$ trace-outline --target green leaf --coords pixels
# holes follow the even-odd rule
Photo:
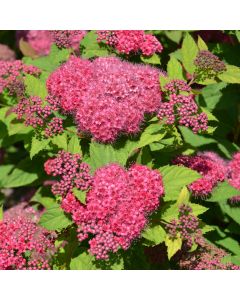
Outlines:
[[[210,198],[207,198],[206,201],[215,202],[225,202],[226,200],[231,198],[235,196],[240,196],[240,191],[231,186],[228,182],[224,181],[224,182],[219,183],[213,190],[211,194]]]
[[[200,215],[201,214],[202,214],[208,210],[208,208],[198,204],[192,203],[188,203],[188,204],[192,209],[192,213],[196,216]]]
[[[183,31],[177,30],[166,30],[165,33],[168,38],[178,44],[180,41],[182,37],[183,33]]]
[[[38,180],[38,175],[36,172],[35,174],[37,166],[33,164],[30,160],[26,159],[27,160],[23,160],[17,165],[16,166],[13,171],[2,180],[2,185],[6,188],[10,188],[24,186],[30,184],[36,180],[37,178]]]
[[[163,242],[164,242],[166,236],[166,232],[165,231],[161,225],[156,225],[146,228],[142,234],[143,237],[154,244],[155,245],[157,245]]]
[[[183,71],[182,67],[180,63],[175,57],[171,56],[171,57],[167,65],[167,71],[169,78],[174,79],[179,79],[184,80]]]
[[[108,51],[106,47],[102,45],[100,45],[97,41],[97,35],[95,31],[90,31],[85,35],[80,44],[82,51],[81,55],[83,58],[87,58],[87,59],[95,57],[103,57],[108,56]]]
[[[189,128],[182,126],[178,126],[179,129],[182,134],[183,137],[185,142],[189,144],[194,147],[199,147],[205,145],[207,145],[213,143],[217,143],[217,141],[211,137],[209,137],[206,135],[203,136],[198,134],[198,135],[193,133]]]
[[[161,63],[160,57],[155,53],[153,55],[149,57],[141,55],[141,59],[144,63],[156,65],[160,65]]]
[[[76,188],[73,188],[73,193],[78,200],[83,204],[86,204],[86,197],[87,191],[83,191]]]
[[[194,181],[200,178],[201,178],[200,174],[197,172],[188,168],[180,166],[174,166],[176,165],[171,166],[167,165],[167,166],[162,167],[159,169],[163,177],[163,181],[165,192],[164,200],[166,201],[177,200],[180,192],[183,187],[184,186],[188,185]]]
[[[227,70],[218,76],[219,79],[224,82],[229,83],[236,83],[240,84],[240,68],[236,66],[231,65],[227,65]]]
[[[236,223],[240,224],[240,207],[234,207],[233,205],[233,207],[229,205],[229,204],[225,202],[226,203],[220,203],[221,210],[233,219]]]
[[[46,208],[47,208],[47,209],[52,207],[55,203],[56,204],[55,200],[52,198],[48,197],[44,197],[38,198],[39,199],[33,197],[31,200],[31,202],[36,202],[40,204]]]
[[[48,93],[46,87],[45,81],[40,80],[40,79],[28,74],[25,77],[24,82],[26,87],[26,91],[29,96],[37,96],[43,99],[47,96]]]
[[[208,50],[208,47],[201,37],[198,35],[198,42],[197,40],[198,47],[200,51],[203,50]]]
[[[178,237],[174,239],[171,239],[167,234],[165,241],[165,243],[167,247],[168,259],[170,260],[173,255],[174,257],[174,253],[175,255],[177,251],[181,249],[182,245],[182,241],[180,237]]]
[[[73,135],[70,140],[67,147],[67,151],[73,154],[81,154],[82,152],[80,146],[80,141],[77,135]]]
[[[230,237],[227,237],[223,239],[215,242],[218,246],[219,245],[223,247],[229,251],[231,251],[233,254],[240,255],[240,245],[237,241]]]
[[[59,49],[54,43],[51,47],[51,50],[49,55],[47,56],[40,57],[36,59],[26,58],[26,57],[22,60],[28,65],[33,65],[50,73],[59,67],[61,63],[67,60],[68,60],[69,56],[70,56],[71,50],[67,49]]]
[[[17,134],[26,134],[31,132],[32,130],[33,132],[33,128],[29,126],[29,127],[24,124],[25,123],[20,122],[14,123],[16,122],[12,122],[9,124],[8,131],[8,135],[11,136]]]
[[[159,78],[160,85],[162,90],[164,91],[164,86],[172,80],[168,77],[163,75],[160,75]]]
[[[188,203],[190,198],[190,194],[186,186],[184,186],[181,191],[178,197],[177,202],[179,204],[185,203],[184,204]]]
[[[59,206],[60,205],[55,204],[55,205],[47,209],[42,215],[39,222],[40,225],[49,230],[61,230],[67,227],[72,224],[72,222],[64,212]]]
[[[37,154],[41,151],[45,149],[48,145],[50,141],[51,140],[47,139],[44,138],[40,140],[35,136],[32,139],[31,143],[30,156],[31,159]]]
[[[101,167],[110,163],[118,163],[123,166],[125,165],[130,154],[136,146],[136,142],[128,140],[122,147],[114,147],[113,145],[107,144],[102,144],[94,142],[91,142],[90,147],[90,160],[89,162],[91,166],[92,171],[96,170],[97,168]]]
[[[96,270],[96,268],[94,264],[93,263],[95,260],[95,258],[89,254],[85,252],[82,253],[76,257],[71,259],[70,265],[70,269],[73,270]]]
[[[195,69],[194,61],[199,51],[197,46],[194,40],[189,33],[187,33],[183,41],[182,48],[182,61],[184,66],[189,73],[192,74],[194,73]]]
[[[179,204],[175,203],[174,204],[170,204],[168,203],[163,209],[163,211],[162,211],[160,216],[162,220],[167,221],[165,222],[169,222],[173,220],[174,219],[178,219],[179,213]]]
[[[67,138],[67,134],[65,133],[61,133],[63,134],[59,134],[53,137],[52,137],[51,141],[54,145],[58,146],[59,149],[63,149],[67,151],[68,149]]]
[[[166,134],[167,133],[163,126],[158,123],[156,124],[151,124],[147,127],[146,128],[141,135],[140,138],[139,142],[137,143],[137,147],[135,148],[141,148],[154,142],[157,142],[161,140]]]
[[[1,165],[0,168],[0,187],[4,187],[4,185],[3,184],[6,179],[6,178],[10,172],[14,167],[14,165]]]

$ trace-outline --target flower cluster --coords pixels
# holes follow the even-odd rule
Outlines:
[[[195,235],[197,236],[202,233],[201,232],[198,228],[199,228],[199,222],[197,217],[192,214],[192,208],[186,204],[182,204],[179,208],[179,216],[178,220],[174,219],[168,224],[167,224],[166,228],[170,237],[174,239],[175,238],[179,235],[189,248],[191,248],[195,239]]]
[[[57,110],[59,109],[55,100],[51,96],[46,97],[46,101],[44,101],[40,98],[36,96],[32,96],[30,97],[21,99],[18,104],[14,107],[13,111],[17,114],[17,119],[25,119],[25,126],[31,126],[35,128],[44,130],[45,137],[51,137],[55,135],[63,133],[63,120],[58,117],[52,117]],[[44,102],[48,102],[48,104],[44,104]]]
[[[7,45],[1,44],[0,45],[0,61],[14,61],[15,59],[15,52],[8,47]]]
[[[192,129],[194,133],[196,133],[207,130],[207,126],[208,120],[207,116],[204,112],[199,113],[199,108],[195,101],[195,96],[191,93],[191,89],[184,80],[173,80],[164,86],[165,92],[164,102],[161,103],[160,109],[158,113],[158,118],[161,120],[165,120],[166,124],[173,124],[177,122],[180,125],[188,127]]]
[[[82,30],[51,30],[50,33],[55,44],[60,48],[72,48],[77,50],[79,46],[80,41],[82,40],[86,33],[86,31]]]
[[[81,58],[71,57],[68,62],[51,74],[47,81],[47,85],[49,93],[60,100],[61,106],[65,111],[75,112],[77,125],[80,131],[91,133],[96,140],[104,142],[110,142],[115,140],[119,134],[123,133],[132,134],[139,132],[140,126],[144,119],[144,114],[156,112],[159,109],[161,101],[161,91],[159,87],[159,77],[160,71],[152,67],[140,65],[134,65],[116,58],[98,58],[92,62],[80,59]]]
[[[47,160],[44,165],[44,168],[47,174],[56,177],[60,178],[60,180],[52,185],[52,191],[55,195],[59,195],[64,196],[69,192],[71,192],[74,187],[81,190],[88,190],[91,184],[92,180],[92,176],[90,175],[90,171],[89,166],[85,163],[81,161],[81,156],[78,154],[73,154],[63,151],[59,151],[58,155],[55,158]]]
[[[193,252],[187,252],[183,254],[179,262],[180,267],[181,269],[194,270],[240,270],[240,267],[229,262],[230,263],[223,263],[222,261],[227,255],[227,253],[223,250],[218,248],[214,245],[208,242],[202,237],[199,241],[199,246],[197,250]]]
[[[87,194],[86,205],[82,205],[70,192],[62,201],[62,208],[67,212],[71,214],[74,221],[78,227],[78,239],[81,241],[89,238],[90,251],[98,259],[108,259],[110,252],[115,252],[120,248],[125,250],[129,248],[133,240],[139,237],[141,232],[147,224],[147,216],[155,210],[159,205],[159,199],[164,193],[161,175],[158,171],[154,171],[145,166],[138,165],[134,165],[127,170],[116,164],[111,164],[98,169],[95,173],[91,187]]]
[[[0,222],[0,270],[8,270],[12,269],[23,270],[50,269],[50,260],[55,250],[54,245],[54,235],[36,224],[39,218],[39,214],[34,209],[27,207],[25,203],[22,203],[7,211],[4,215],[4,220]]]
[[[0,61],[0,93],[2,93],[4,89],[6,89],[10,92],[8,93],[12,95],[22,96],[24,92],[24,84],[22,79],[21,78],[22,75],[26,74],[37,75],[39,74],[39,70],[35,67],[33,66],[25,65],[22,61],[18,60],[13,60],[15,61]]]
[[[62,109],[66,112],[73,112],[78,106],[82,105],[82,99],[84,94],[85,94],[93,75],[92,64],[90,61],[75,57],[71,56],[69,60],[59,68],[51,74],[47,81],[47,86],[49,94],[59,100]]]
[[[104,42],[108,45],[114,48],[121,53],[126,54],[134,53],[138,53],[142,52],[142,54],[146,56],[150,56],[158,52],[158,53],[162,52],[163,48],[161,44],[156,37],[150,34],[145,34],[143,30],[116,30],[114,31],[107,30],[103,31],[97,31],[98,37],[98,42]]]
[[[205,197],[210,194],[213,189],[217,184],[219,182],[223,181],[226,177],[227,166],[224,160],[218,157],[216,153],[210,152],[204,152],[198,154],[194,156],[182,155],[177,157],[173,162],[175,164],[184,166],[192,169],[198,172],[202,175],[202,178],[198,179],[188,186],[190,189],[196,197]]]
[[[228,180],[231,185],[237,189],[239,189],[240,191],[240,152],[236,153],[235,153],[232,159],[228,164]],[[240,203],[240,196],[236,196],[232,198],[230,200],[231,204]]]
[[[195,60],[194,61],[196,68],[195,72],[197,76],[198,76],[200,80],[204,80],[208,78],[213,78],[217,76],[219,74],[225,71],[226,71],[226,67],[224,63],[216,56],[210,52],[206,50],[201,50],[198,54]]]
[[[52,31],[46,30],[21,30],[17,32],[17,40],[20,40],[22,37],[30,45],[37,54],[41,56],[49,54],[51,46],[54,42],[60,48],[71,48],[78,49],[80,42],[86,33],[86,31],[76,30],[50,30]]]

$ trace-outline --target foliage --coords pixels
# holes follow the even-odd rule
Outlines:
[[[129,269],[172,269],[181,268],[179,263],[184,255],[197,254],[203,247],[197,236],[201,231],[201,238],[226,251],[225,263],[240,265],[239,241],[240,237],[240,173],[238,178],[239,184],[232,184],[235,174],[230,167],[229,162],[234,160],[234,154],[239,151],[240,143],[240,76],[239,45],[240,36],[239,31],[222,32],[226,40],[209,43],[203,32],[171,31],[148,31],[147,35],[152,35],[163,46],[163,50],[147,56],[137,50],[127,53],[98,40],[98,32],[92,30],[87,32],[81,41],[78,49],[60,48],[53,44],[48,55],[42,56],[28,51],[29,45],[21,39],[20,49],[26,57],[18,53],[19,57],[25,65],[37,67],[40,73],[27,74],[21,73],[12,84],[21,86],[21,94],[14,93],[8,85],[1,90],[2,81],[6,80],[7,74],[2,75],[0,60],[0,224],[12,202],[16,205],[22,198],[41,214],[37,224],[54,233],[56,251],[52,256],[51,269],[91,270],[108,269],[114,270]],[[123,96],[127,98],[128,107],[120,107],[121,115],[114,115],[115,119],[127,116],[124,130],[120,130],[115,140],[104,142],[94,139],[92,132],[82,130],[76,118],[76,114],[79,104],[74,112],[62,107],[61,98],[51,94],[48,77],[73,56],[88,61],[82,79],[87,74],[92,74],[94,81],[94,62],[99,60],[104,72],[108,72],[107,58],[120,64],[122,60],[135,65],[141,64],[158,71],[157,86],[160,91],[159,105],[147,110],[145,115],[133,116],[139,119],[138,130],[130,130],[132,123],[138,123],[134,118],[129,121],[128,108],[135,105],[140,105],[140,99],[129,100],[125,93],[134,74],[125,81],[116,77],[112,88],[101,82],[95,89],[106,88],[101,94],[91,90],[91,94],[102,101],[110,95],[120,103]],[[131,170],[132,165],[144,165],[162,180],[164,194],[159,199],[159,205],[149,209],[147,222],[140,228],[144,228],[131,244],[125,247],[122,241],[115,243],[123,246],[113,250],[107,260],[99,259],[91,253],[88,241],[94,244],[94,239],[90,236],[81,237],[82,232],[76,225],[82,216],[78,211],[83,211],[88,208],[93,192],[94,179],[100,169],[116,163],[126,170]],[[219,180],[212,188],[210,192],[201,196],[194,194],[193,184],[211,181],[210,175],[205,173],[207,167],[195,168],[174,163],[174,159],[181,155],[191,156],[207,152],[216,155],[211,160],[223,165],[226,171],[223,180]],[[56,122],[49,128],[55,133],[46,137],[36,107],[24,112],[33,113],[33,122],[28,124],[24,116],[16,112],[16,107],[20,107],[22,99],[29,99],[37,96],[42,102],[42,108],[47,113],[41,118],[52,125],[48,111],[63,124],[63,131],[55,129]],[[170,229],[181,222],[181,205],[186,205],[191,213],[185,215],[196,221],[197,230],[188,232],[193,242],[191,247],[186,246],[186,238],[178,227],[175,237]],[[197,116],[206,116],[208,124],[207,130],[192,131],[192,121],[200,122]],[[52,168],[53,160],[59,155],[60,151],[68,152],[74,161],[65,162]],[[132,188],[139,188],[148,202],[148,193],[152,186],[144,190],[143,186],[146,178],[139,176]],[[82,95],[88,87],[81,88],[73,83],[73,90],[67,90],[70,96],[76,91],[79,103],[87,95]],[[109,185],[109,197],[119,191],[113,189],[115,179],[103,178]],[[106,110],[103,121],[100,117],[96,121],[97,126],[105,122],[110,124],[111,112]],[[64,192],[60,195],[52,192],[60,177]],[[166,111],[177,96],[183,102],[174,102],[175,107],[172,112]],[[162,108],[165,104],[166,113],[164,118],[160,118],[158,113]],[[137,82],[133,81],[131,93],[138,89]],[[85,224],[93,236],[96,229],[89,229],[93,224]],[[194,114],[186,115],[188,109],[195,109]],[[100,203],[107,209],[112,203]],[[123,42],[128,44],[128,38],[125,33]],[[149,80],[149,89],[156,83]],[[119,226],[126,223],[117,221],[115,225]],[[123,192],[121,201],[128,197]],[[83,186],[87,179],[90,186]],[[124,211],[126,219],[130,212]],[[70,173],[62,174],[60,169],[65,171]],[[226,42],[227,38],[231,38],[231,43]],[[183,116],[190,119],[182,121]],[[96,118],[103,112],[98,111]],[[81,159],[81,166],[76,162]],[[189,104],[189,96],[193,102]],[[115,77],[112,72],[110,79]],[[24,194],[17,196],[19,192]],[[116,235],[112,239],[120,237]]]

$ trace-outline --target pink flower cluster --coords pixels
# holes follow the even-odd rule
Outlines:
[[[87,194],[86,205],[82,205],[70,192],[62,201],[62,207],[66,212],[71,214],[74,221],[78,227],[78,239],[81,241],[90,238],[89,242],[91,254],[95,255],[97,259],[108,259],[111,252],[115,252],[120,248],[125,250],[129,248],[133,240],[139,237],[141,232],[147,224],[147,216],[159,207],[159,199],[164,192],[161,175],[158,171],[154,171],[145,166],[138,165],[134,165],[127,170],[116,164],[111,164],[98,169],[95,173],[91,188]]]
[[[24,91],[24,84],[22,79],[20,78],[25,74],[38,75],[40,71],[35,67],[26,65],[21,61],[19,60],[16,60],[12,61],[0,61],[0,94],[2,93],[4,89],[7,89],[11,95],[13,95],[22,96]]]
[[[197,237],[200,233],[201,235],[201,230],[197,229],[199,228],[199,222],[197,217],[192,214],[192,210],[191,207],[185,204],[182,204],[179,208],[179,216],[178,220],[174,219],[166,226],[168,233],[173,239],[177,237],[178,233],[184,242],[185,241],[186,241],[186,245],[190,248],[192,247],[193,243],[195,240],[195,234]]]
[[[232,159],[228,164],[228,180],[231,185],[237,189],[239,189],[240,191],[240,152],[234,154]],[[236,203],[240,203],[240,196],[236,196],[231,199],[230,198],[230,202],[234,204]]]
[[[183,254],[180,260],[179,264],[181,269],[194,270],[240,270],[240,267],[229,262],[230,263],[224,263],[222,262],[223,258],[227,256],[227,253],[223,250],[218,248],[214,245],[209,243],[202,237],[199,241],[199,246],[197,250],[193,252],[187,252]]]
[[[69,48],[71,47],[77,50],[80,42],[86,33],[86,31],[82,30],[51,30],[53,31],[45,30],[27,30],[23,31],[17,31],[17,38],[19,41],[22,37],[26,42],[28,42],[38,55],[42,56],[43,55],[48,55],[52,44],[56,43],[58,47],[63,48],[61,47]]]
[[[92,177],[90,174],[90,170],[89,166],[85,163],[81,161],[81,156],[78,154],[73,154],[63,151],[59,151],[59,152],[56,158],[50,159],[47,160],[44,165],[45,172],[49,175],[60,178],[60,180],[52,185],[52,191],[55,195],[59,195],[64,196],[69,192],[71,192],[74,187],[81,190],[88,190],[92,182]]]
[[[47,81],[48,90],[50,94],[60,100],[62,108],[75,114],[78,127],[80,131],[91,133],[96,140],[104,142],[110,142],[115,140],[119,134],[123,133],[132,134],[139,132],[140,126],[144,119],[144,114],[149,113],[154,113],[159,109],[161,101],[161,91],[159,85],[159,77],[160,71],[149,66],[131,64],[112,57],[98,58],[92,62],[80,59],[81,58],[71,57],[68,62],[51,74]]]
[[[40,215],[31,208],[27,207],[25,203],[22,203],[6,212],[4,215],[4,220],[0,222],[0,270],[25,270],[50,269],[50,260],[55,250],[54,245],[54,235],[36,224]]]
[[[0,45],[0,61],[14,61],[15,59],[15,55],[14,51],[10,49],[7,45],[1,44]]]
[[[40,98],[36,96],[32,96],[30,97],[21,99],[18,103],[13,110],[17,115],[17,119],[25,119],[25,126],[31,126],[34,128],[43,129],[46,137],[51,137],[55,135],[63,133],[63,120],[58,117],[53,117],[54,112],[58,111],[57,103],[50,96],[46,97],[46,101],[45,101]],[[44,102],[48,102],[45,106]]]
[[[78,50],[80,41],[81,41],[86,34],[86,31],[84,30],[51,30],[50,33],[53,40],[56,45],[60,48],[72,48],[76,50]]]
[[[142,52],[142,54],[146,56],[150,56],[158,52],[158,53],[162,52],[163,48],[161,44],[155,36],[150,34],[145,34],[143,30],[117,30],[113,31],[109,30],[103,31],[97,31],[98,37],[98,42],[104,42],[108,45],[114,48],[121,53],[126,54],[134,53],[138,53]]]
[[[204,152],[198,154],[194,156],[182,155],[177,157],[173,162],[175,164],[184,166],[192,169],[198,172],[203,176],[199,179],[188,186],[195,196],[200,197],[205,197],[210,194],[213,189],[217,184],[225,179],[227,174],[227,166],[225,161],[212,152]]]
[[[184,80],[173,80],[165,85],[165,101],[161,103],[160,109],[158,113],[158,118],[161,120],[165,120],[166,124],[173,124],[177,122],[180,125],[188,127],[192,129],[194,133],[196,133],[207,130],[208,119],[206,113],[199,113],[199,108],[195,101],[195,96],[191,93],[191,89]]]

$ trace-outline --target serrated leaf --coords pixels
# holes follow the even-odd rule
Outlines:
[[[171,56],[169,61],[167,65],[167,71],[169,78],[174,79],[179,79],[184,80],[183,71],[182,67],[179,61],[173,56]]]
[[[19,133],[20,134],[25,134],[30,133],[33,129],[34,128],[30,127],[27,126],[23,123],[18,122],[16,123],[11,122],[9,125],[8,130],[8,135],[11,136]]]
[[[73,154],[81,154],[82,152],[80,146],[80,141],[77,135],[73,135],[70,140],[67,147],[67,151]]]
[[[90,158],[89,162],[91,166],[92,171],[93,171],[102,166],[106,165],[110,163],[118,163],[123,166],[125,165],[130,154],[133,150],[135,148],[137,148],[136,142],[128,140],[122,147],[116,148],[112,145],[108,144],[102,144],[95,142],[91,142],[90,147]]]
[[[182,188],[187,185],[200,178],[201,178],[201,175],[197,172],[188,168],[180,166],[174,166],[176,165],[171,166],[167,166],[161,167],[159,170],[162,175],[165,192],[164,200],[166,201],[177,200],[177,199]]]
[[[224,203],[226,200],[231,198],[235,196],[240,196],[240,190],[237,189],[231,186],[228,182],[224,181],[224,182],[219,183],[213,190],[210,197],[206,199],[206,201],[215,202],[220,202]]]
[[[163,242],[164,242],[166,236],[166,232],[165,231],[161,225],[156,225],[146,228],[142,234],[143,237],[154,244],[155,245],[157,245]]]
[[[170,30],[168,31],[169,30],[165,31],[166,36],[171,40],[177,43],[177,45],[180,41],[182,37],[183,33],[183,31],[177,30]]]
[[[36,59],[26,58],[25,56],[24,61],[24,62],[29,65],[33,65],[39,68],[48,72],[51,72],[58,68],[62,62],[66,61],[69,57],[71,52],[71,50],[67,49],[59,49],[54,43],[51,47],[51,50],[49,55],[47,56],[40,57]]]
[[[182,53],[182,61],[185,68],[190,74],[193,74],[195,70],[195,68],[194,61],[199,51],[197,46],[194,40],[189,33],[187,33],[183,41],[182,48],[181,47]]]
[[[182,126],[178,126],[179,129],[182,134],[183,137],[185,142],[189,144],[194,147],[199,147],[205,145],[207,145],[213,143],[217,143],[217,141],[213,138],[206,135],[202,136],[204,135],[194,134],[189,128]]]
[[[73,193],[78,200],[83,204],[86,204],[86,197],[87,191],[83,191],[76,188],[73,188]]]
[[[168,77],[163,75],[160,75],[159,78],[160,85],[162,90],[164,90],[164,86],[172,80]]]
[[[50,141],[49,139],[43,139],[39,140],[35,135],[32,139],[31,143],[30,156],[31,159],[37,154],[41,151],[45,149],[48,145]]]
[[[190,198],[190,194],[186,186],[184,186],[181,191],[178,197],[177,202],[179,204],[185,203],[184,204],[188,203]]]
[[[201,37],[201,36],[198,35],[198,42],[197,40],[198,47],[200,51],[203,50],[208,50],[208,47]]]
[[[227,203],[220,203],[220,208],[221,206],[222,211],[232,218],[236,223],[240,224],[240,207],[236,207],[232,206],[234,207],[231,206]]]
[[[103,57],[108,56],[108,51],[104,46],[100,45],[97,41],[97,35],[95,31],[90,31],[85,35],[80,44],[82,48],[82,52],[81,55],[83,58],[87,58],[87,59],[95,57]]]
[[[160,65],[161,63],[160,57],[159,57],[155,52],[152,56],[148,57],[141,55],[141,60],[145,63],[149,64]]]
[[[48,93],[46,88],[45,81],[40,80],[40,79],[33,76],[27,73],[24,79],[24,83],[26,88],[26,93],[30,96],[37,96],[43,99],[47,96]]]
[[[6,188],[10,188],[24,186],[32,183],[33,182],[37,179],[38,179],[38,175],[36,172],[35,174],[37,166],[35,165],[33,169],[33,164],[30,160],[26,159],[22,160],[19,164],[18,163],[11,173],[6,176],[2,181],[2,185]]]
[[[224,82],[229,83],[236,83],[240,84],[240,68],[236,66],[231,65],[227,65],[226,67],[227,69],[226,71],[219,75],[218,76],[219,79]]]
[[[196,216],[200,215],[201,214],[202,214],[208,210],[208,208],[198,204],[194,203],[188,203],[188,204],[192,209],[192,213]]]
[[[61,230],[67,227],[72,224],[72,222],[60,207],[57,204],[47,209],[42,215],[38,224],[49,230]]]
[[[82,253],[76,257],[71,259],[70,265],[70,269],[73,270],[96,270],[96,268],[94,264],[93,263],[95,260],[95,258],[89,254],[85,252]]]
[[[57,136],[52,137],[51,141],[54,145],[58,146],[59,149],[63,149],[67,151],[68,149],[67,139],[67,135],[64,131],[64,133],[56,135]]]
[[[229,252],[230,250],[233,254],[240,255],[240,245],[237,241],[230,237],[227,237],[221,240],[219,240],[215,242],[216,244],[221,246],[228,250]]]
[[[165,241],[165,243],[167,247],[168,259],[170,260],[172,257],[173,256],[177,253],[177,251],[181,249],[182,245],[182,239],[179,237],[178,237],[174,239],[171,239],[167,234]]]
[[[166,134],[167,133],[163,126],[159,124],[150,124],[143,132],[140,137],[140,139],[138,143],[137,144],[137,148],[141,148],[154,142],[160,141]]]
[[[3,184],[11,170],[14,168],[14,165],[1,165],[0,168],[0,187],[4,187],[4,185]]]

